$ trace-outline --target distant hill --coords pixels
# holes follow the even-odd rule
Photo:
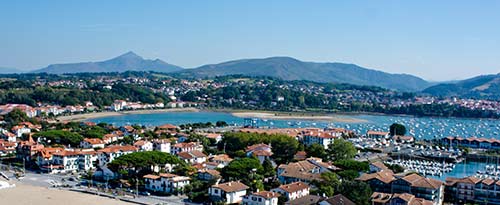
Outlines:
[[[491,75],[483,75],[453,83],[444,83],[432,86],[422,91],[426,93],[437,96],[452,96],[470,98],[494,99],[496,100],[500,99],[500,74],[495,74]]]
[[[280,78],[286,80],[308,80],[318,82],[324,82],[347,83],[361,85],[369,85],[405,91],[419,91],[431,85],[432,84],[418,77],[406,74],[392,74],[365,68],[353,64],[335,63],[323,63],[305,62],[289,57],[273,57],[261,59],[248,59],[231,61],[218,64],[206,65],[197,68],[183,70],[174,74],[183,77],[208,77],[238,74],[252,76],[268,76]]]
[[[43,72],[55,74],[72,73],[99,72],[113,72],[136,71],[145,71],[168,72],[177,71],[183,68],[173,65],[169,64],[163,61],[158,59],[154,60],[150,60],[144,59],[136,54],[132,52],[128,52],[124,54],[112,59],[104,61],[98,62],[85,62],[79,63],[57,64],[53,64],[41,69],[35,70],[31,72],[39,73]]]
[[[0,74],[6,74],[19,73],[23,73],[28,72],[23,70],[12,68],[0,67]]]

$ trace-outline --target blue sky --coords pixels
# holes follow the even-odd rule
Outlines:
[[[407,73],[417,75],[429,80],[448,80],[461,79],[481,74],[500,73],[500,5],[500,1],[292,1],[191,1],[87,0],[83,1],[61,0],[42,1],[0,0],[0,67],[12,67],[24,69],[42,68],[52,63],[80,62],[104,60],[132,50],[145,58],[158,58],[179,66],[190,67],[242,58],[257,58],[273,56],[290,56],[306,61],[335,62],[353,63],[366,67],[393,73]]]

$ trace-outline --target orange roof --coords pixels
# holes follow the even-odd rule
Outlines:
[[[102,149],[98,150],[99,153],[109,153],[122,152],[137,151],[137,148],[133,146],[129,145],[124,146],[116,145],[112,145],[114,146],[109,146]]]
[[[170,124],[165,124],[157,127],[160,129],[177,129],[177,126]]]
[[[212,184],[212,188],[217,188],[222,190],[226,192],[233,192],[245,190],[249,189],[250,188],[246,185],[238,181],[234,181],[230,182],[224,183],[213,185]]]
[[[286,192],[291,193],[296,192],[300,190],[308,189],[309,187],[308,185],[302,182],[293,182],[295,183],[285,184],[278,187]]]
[[[258,192],[252,193],[252,195],[257,196],[258,196],[262,197],[266,199],[277,198],[280,196],[282,196],[278,193],[267,191],[262,191]]]
[[[104,141],[98,138],[85,138],[84,141],[89,143],[90,144],[95,145],[100,144],[104,144]]]

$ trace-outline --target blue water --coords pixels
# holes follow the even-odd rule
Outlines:
[[[455,136],[468,137],[473,136],[500,139],[500,121],[489,119],[472,119],[417,117],[403,116],[370,115],[336,115],[336,117],[343,119],[351,119],[353,118],[362,120],[365,122],[344,122],[322,121],[300,120],[267,120],[257,119],[257,126],[280,128],[284,128],[295,127],[299,128],[306,127],[342,127],[363,134],[368,130],[387,131],[392,123],[400,123],[405,125],[408,130],[408,135],[412,135],[418,138],[427,139],[439,138],[449,136]],[[99,118],[89,120],[95,122],[105,122],[117,125],[138,124],[149,126],[169,123],[177,125],[189,123],[225,121],[230,124],[240,125],[244,125],[244,119],[227,113],[219,112],[167,112],[163,113],[143,114],[132,114]]]
[[[446,178],[449,177],[461,178],[475,175],[476,174],[478,170],[480,170],[484,171],[487,164],[488,163],[482,162],[466,162],[464,161],[456,165],[455,168],[450,172],[447,173],[442,176],[427,176],[429,177],[440,180],[445,181]]]

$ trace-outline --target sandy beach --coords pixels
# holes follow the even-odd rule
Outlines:
[[[64,190],[54,189],[20,184],[16,184],[16,187],[12,188],[0,189],[0,204],[30,205],[65,205],[69,204],[74,205],[93,205],[97,204],[108,205],[120,205],[133,204],[126,202],[108,198],[94,195],[70,191]]]
[[[251,112],[243,111],[241,112],[233,112],[231,113],[233,116],[247,118],[253,118],[272,119],[276,119],[287,120],[285,119],[294,120],[308,120],[329,121],[336,122],[355,123],[359,123],[366,122],[366,120],[359,119],[345,116],[339,117],[331,115],[324,115],[308,113],[283,113],[275,112],[277,113],[271,112]]]
[[[57,120],[62,121],[84,121],[90,119],[105,117],[116,116],[131,114],[149,114],[154,113],[175,112],[195,112],[199,111],[198,109],[194,108],[168,108],[170,109],[138,110],[125,111],[115,112],[109,111],[101,112],[89,113],[64,116],[57,117]]]

